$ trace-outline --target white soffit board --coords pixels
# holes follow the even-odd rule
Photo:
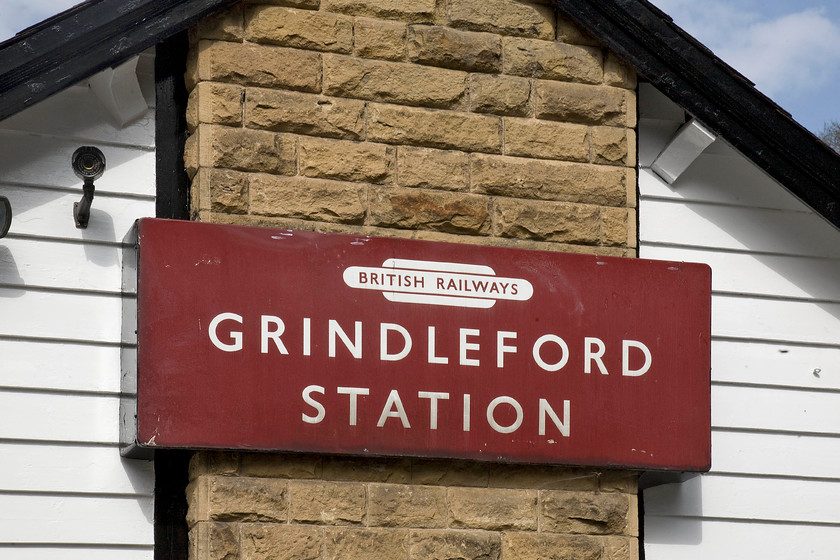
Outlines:
[[[669,184],[673,183],[710,144],[716,139],[715,135],[695,119],[692,119],[681,127],[663,150],[651,165],[652,170]]]
[[[146,113],[148,105],[142,91],[137,72],[139,56],[135,56],[118,66],[107,69],[91,77],[89,83],[90,87],[103,105],[122,127]]]

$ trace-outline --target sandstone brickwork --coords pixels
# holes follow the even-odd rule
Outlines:
[[[185,164],[192,181],[192,218],[203,221],[632,257],[636,255],[636,79],[633,71],[579,28],[554,12],[549,2],[513,0],[246,0],[192,28],[186,83],[190,93]],[[344,559],[423,560],[427,559],[502,560],[575,558],[579,559],[634,560],[639,557],[636,474],[617,471],[417,459],[359,458],[281,454],[196,452],[188,490],[191,560]]]
[[[348,559],[417,560],[435,559],[496,560],[564,559],[635,560],[638,556],[637,488],[635,474],[559,467],[495,465],[468,461],[413,459],[366,459],[300,455],[200,452],[193,457],[188,488],[191,560]]]
[[[246,0],[203,21],[193,31],[186,81],[190,90],[186,162],[192,181],[192,217],[203,221],[427,239],[635,257],[636,237],[636,81],[634,71],[575,26],[555,13],[549,2],[512,0]]]

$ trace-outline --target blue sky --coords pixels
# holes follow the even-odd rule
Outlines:
[[[671,16],[677,24],[693,35],[728,63],[754,82],[760,90],[793,115],[795,119],[817,134],[828,120],[840,120],[840,2],[836,0],[687,0],[651,0],[661,9]],[[0,41],[5,40],[24,28],[74,5],[79,0],[0,0]]]
[[[817,134],[828,120],[840,120],[840,2],[835,0],[682,0],[652,0],[654,4],[672,17],[675,22],[703,43],[725,61],[755,83],[756,87],[793,115],[796,120]]]

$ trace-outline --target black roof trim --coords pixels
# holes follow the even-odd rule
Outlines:
[[[0,44],[0,120],[12,115],[78,81],[148,48],[186,28],[207,15],[237,0],[89,0],[23,31],[14,37]]]
[[[665,14],[646,0],[554,0],[555,6],[588,31],[637,70],[643,77],[728,142],[835,226],[840,228],[840,155],[791,118],[789,114],[753,87],[753,84],[680,28]]]

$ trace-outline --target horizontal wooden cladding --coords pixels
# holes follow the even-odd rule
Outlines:
[[[150,109],[145,115],[129,123],[124,127],[120,127],[114,118],[103,118],[107,113],[92,90],[85,86],[76,86],[65,89],[60,95],[53,95],[40,103],[10,117],[0,123],[0,130],[15,130],[68,138],[74,138],[76,142],[120,144],[150,148],[154,148],[154,110]]]
[[[137,218],[155,215],[155,204],[153,199],[146,200],[100,195],[98,191],[92,203],[89,226],[85,229],[76,229],[73,217],[73,204],[81,199],[81,184],[78,193],[58,190],[0,185],[0,190],[10,201],[13,212],[13,219],[9,233],[10,237],[21,235],[82,241],[121,242]]]
[[[665,518],[646,514],[645,521],[644,550],[646,560],[703,560],[716,559],[763,560],[775,559],[794,560],[806,559],[811,560],[836,560],[838,547],[838,528],[833,526],[818,526],[802,524],[785,524],[756,522],[742,523],[730,523],[725,521],[688,518]]]
[[[840,414],[838,407],[839,393],[830,392],[794,391],[789,390],[754,387],[720,386],[713,385],[711,390],[712,402],[712,428],[731,428],[743,430],[774,431],[795,433],[840,435]]]
[[[84,242],[64,242],[32,238],[9,238],[4,240],[0,246],[0,285],[42,288],[86,290],[120,293],[122,280],[122,248],[115,244],[104,244]]]
[[[119,440],[119,396],[111,396],[12,391],[0,390],[0,440],[32,440],[46,442],[64,442],[105,444],[116,445]]]
[[[673,184],[669,185],[656,175],[651,169],[643,168],[639,170],[639,187],[641,196],[686,201],[725,204],[802,212],[812,212],[805,204],[791,196],[750,162],[738,158],[737,154],[726,155],[707,152],[699,156]]]
[[[717,295],[712,297],[712,336],[750,340],[769,340],[795,343],[840,346],[840,303],[818,303],[795,301],[781,301]]]
[[[153,463],[149,461],[122,461],[118,447],[102,446],[62,445],[0,441],[0,489],[0,493],[9,491],[22,492],[125,495],[152,496],[154,489]]]
[[[131,545],[123,547],[111,545],[51,545],[47,544],[22,546],[18,544],[0,544],[0,558],[7,560],[41,560],[48,559],[71,560],[113,560],[117,558],[121,560],[153,560],[154,556],[153,545]]]
[[[73,86],[0,123],[0,194],[9,198],[14,214],[9,236],[0,241],[0,469],[0,557],[4,560],[58,559],[63,560],[154,560],[153,510],[154,470],[152,462],[122,460],[119,449],[120,344],[122,323],[122,242],[137,218],[155,215],[155,114],[153,109],[123,128],[116,124],[86,84]],[[82,182],[71,169],[71,156],[78,147],[93,145],[103,151],[108,167],[97,181],[88,229],[75,228],[72,206],[82,198]],[[142,79],[154,89],[148,71]]]
[[[0,494],[0,545],[10,543],[32,543],[89,544],[94,543],[128,545],[153,545],[153,501],[151,497],[133,498],[123,498],[26,494]]]
[[[724,519],[777,521],[807,523],[840,524],[840,482],[784,479],[775,479],[770,487],[765,479],[711,474],[693,478],[680,484],[668,484],[646,490],[644,495],[646,516],[702,517]],[[772,559],[784,556],[772,555]]]
[[[10,339],[0,339],[0,356],[3,356],[3,372],[0,388],[26,388],[118,394],[120,390],[120,378],[114,373],[120,371],[120,348],[115,345],[100,345],[46,341]]]
[[[840,258],[840,243],[836,243],[839,231],[816,214],[699,203],[684,203],[643,199],[640,205],[640,239],[642,243],[664,243],[689,247],[702,247],[776,254]]]
[[[784,298],[811,299],[840,302],[840,259],[820,258],[792,255],[770,255],[745,252],[722,252],[706,249],[666,246],[644,245],[640,248],[640,257],[658,260],[672,260],[707,263],[713,268],[712,285],[713,291]]]
[[[106,172],[95,182],[97,194],[108,193],[153,197],[155,193],[155,152],[145,149],[101,144],[80,140],[43,136],[0,129],[0,142],[3,146],[0,156],[0,169],[3,169],[2,181],[6,183],[78,189],[81,197],[82,180],[75,175],[71,166],[72,155],[77,148],[86,145],[94,145],[102,151],[106,161]]]
[[[840,348],[826,348],[770,343],[753,343],[712,340],[712,382],[748,385],[765,385],[808,389],[840,391]]]
[[[3,312],[3,320],[0,324],[0,337],[11,338],[17,337],[85,341],[117,344],[121,342],[122,302],[119,296],[77,293],[41,292],[12,287],[0,287],[0,302]]]
[[[763,433],[728,431],[712,431],[712,468],[713,472],[746,474],[759,473],[766,475],[799,478],[832,478],[837,476],[837,466],[840,462],[840,437],[806,436],[794,434]]]
[[[762,560],[769,558],[827,560],[837,558],[840,492],[837,467],[840,461],[840,313],[840,233],[726,143],[718,139],[670,186],[645,167],[639,170],[640,257],[706,263],[712,267],[713,301],[712,376],[712,473],[681,483],[652,488],[644,491],[644,557],[648,560],[731,558]],[[648,167],[686,118],[682,109],[648,86],[640,84],[639,162]]]

